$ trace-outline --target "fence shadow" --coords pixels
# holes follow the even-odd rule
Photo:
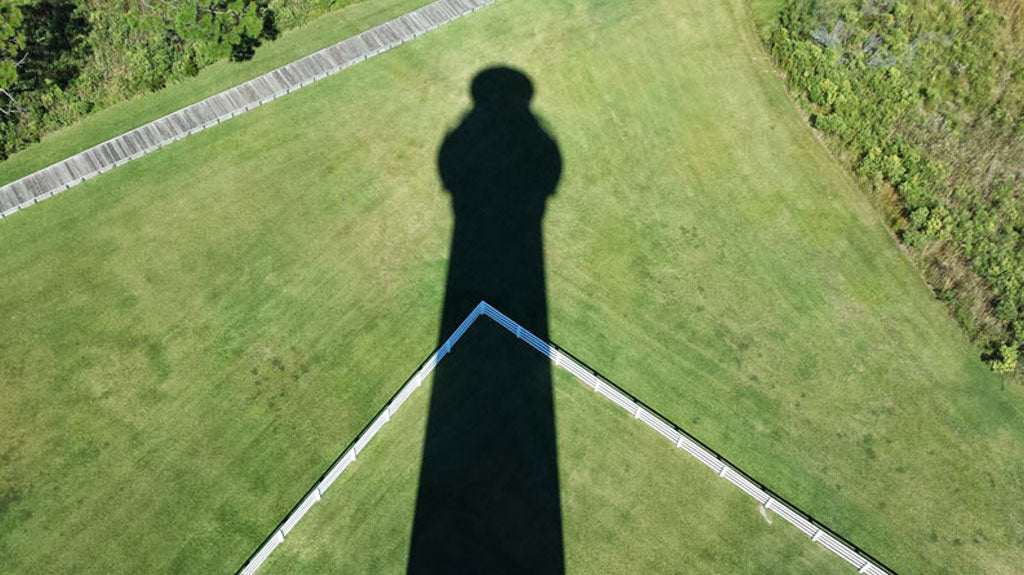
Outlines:
[[[490,573],[499,572],[564,573],[564,561],[550,362],[491,322],[479,322],[435,371],[408,565],[408,573]],[[450,194],[455,220],[440,333],[442,343],[482,299],[488,301],[543,339],[549,338],[543,251],[542,222],[547,198],[554,193],[563,168],[558,146],[529,109],[534,89],[528,77],[516,70],[501,67],[482,70],[472,82],[473,107],[443,142],[437,164],[445,188]]]

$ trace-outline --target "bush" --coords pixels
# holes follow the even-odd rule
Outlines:
[[[996,373],[1007,374],[1016,372],[1018,368],[1018,348],[1015,343],[1014,345],[1002,345],[1000,348],[1000,355],[999,359],[992,361],[991,366]]]
[[[854,171],[875,188],[896,190],[901,217],[894,221],[901,238],[924,267],[952,274],[967,268],[984,281],[985,293],[970,291],[946,295],[949,302],[973,301],[972,308],[987,309],[983,329],[969,329],[986,357],[996,357],[991,366],[1003,373],[1018,371],[1017,352],[1024,336],[1024,289],[1024,179],[1018,169],[1024,164],[1024,27],[1020,11],[1006,11],[1016,19],[1011,21],[992,10],[986,0],[967,0],[956,4],[942,0],[895,0],[891,2],[852,0],[788,0],[766,42],[775,62],[785,73],[787,82],[812,119]],[[951,274],[949,285],[969,285]],[[951,249],[930,249],[937,242]]]

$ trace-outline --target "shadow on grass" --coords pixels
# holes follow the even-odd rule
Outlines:
[[[409,573],[490,573],[499,572],[564,573],[564,561],[550,362],[489,321],[477,322],[436,370],[430,405],[408,566]],[[480,72],[472,82],[474,105],[457,128],[446,136],[439,153],[438,166],[443,185],[450,194],[455,218],[440,336],[443,343],[480,300],[488,301],[545,340],[549,337],[543,252],[542,223],[547,197],[554,193],[563,168],[558,146],[529,110],[534,87],[524,74],[509,68],[491,68]]]

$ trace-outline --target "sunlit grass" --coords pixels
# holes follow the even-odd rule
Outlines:
[[[1024,559],[1024,471],[1024,396],[992,376],[901,253],[862,195],[809,132],[763,55],[743,1],[503,0],[401,48],[97,178],[0,223],[0,501],[0,556],[13,572],[223,572],[235,569],[436,343],[451,220],[433,163],[441,140],[471,104],[466,91],[473,74],[494,62],[516,66],[533,78],[536,109],[560,144],[566,172],[544,222],[552,337],[831,527],[901,572],[1014,572]]]
[[[560,369],[555,371],[557,444],[567,573],[778,573],[782,572],[849,573],[848,566],[769,511],[769,525],[756,502]],[[260,572],[268,574],[337,573],[403,573],[408,559],[430,387],[425,385],[380,434],[366,451],[303,520]],[[450,363],[468,360],[457,353],[444,359]],[[507,345],[525,345],[509,335]],[[478,385],[493,385],[498,382],[480,381]]]

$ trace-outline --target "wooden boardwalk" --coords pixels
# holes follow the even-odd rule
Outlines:
[[[438,0],[416,10],[284,66],[109,140],[0,188],[0,217],[5,217],[67,189],[83,181],[180,139],[243,113],[404,43],[497,0]]]

